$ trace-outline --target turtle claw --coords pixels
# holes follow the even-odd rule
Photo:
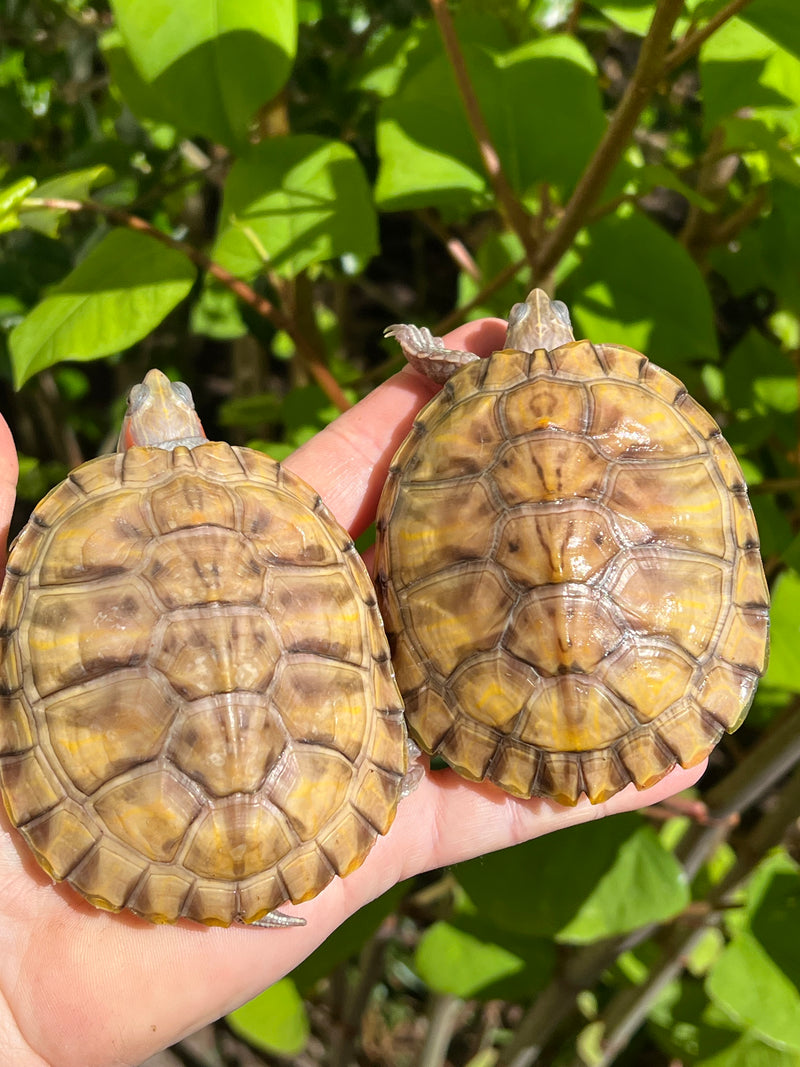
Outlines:
[[[282,928],[303,926],[307,925],[307,921],[300,917],[288,916],[277,909],[268,913],[260,919],[250,923],[245,923],[241,920],[236,921],[243,926],[252,926],[262,928]]]
[[[458,369],[479,359],[476,353],[446,348],[442,338],[434,336],[428,328],[416,326],[412,324],[393,324],[384,331],[384,336],[396,339],[401,346],[404,356],[410,365],[438,384],[444,384]]]

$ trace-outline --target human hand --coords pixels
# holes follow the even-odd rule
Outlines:
[[[573,808],[562,808],[546,800],[520,801],[490,786],[466,782],[451,772],[427,773],[415,791],[402,802],[389,835],[378,840],[363,866],[345,879],[335,879],[315,900],[280,910],[306,918],[307,926],[287,929],[207,928],[189,924],[156,927],[128,913],[115,915],[97,910],[66,886],[53,887],[0,810],[0,1060],[18,1067],[100,1067],[136,1063],[232,1009],[283,976],[306,957],[347,917],[400,880],[582,822],[651,804],[695,783],[705,764],[686,771],[677,769],[649,791],[637,792],[632,785],[604,804],[592,807],[585,799]],[[407,367],[296,452],[285,464],[316,488],[339,521],[356,536],[372,521],[391,456],[408,431],[414,415],[437,387]],[[506,323],[484,319],[448,334],[448,344],[487,354],[501,344]],[[11,437],[4,424],[0,425],[0,523],[8,526],[16,481],[16,458]]]

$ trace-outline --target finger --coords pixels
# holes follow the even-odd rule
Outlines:
[[[0,575],[5,563],[5,546],[7,541],[9,525],[12,517],[18,477],[18,460],[12,434],[5,420],[0,415]]]
[[[440,387],[409,367],[405,367],[292,454],[283,464],[315,488],[342,525],[357,537],[373,520],[392,457],[410,429],[415,415]],[[465,325],[446,335],[445,340],[450,347],[472,351],[484,357],[502,345],[507,323],[499,319],[483,319]]]

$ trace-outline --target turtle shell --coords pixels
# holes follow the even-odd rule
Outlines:
[[[492,781],[517,797],[544,796],[572,806],[583,793],[598,804],[632,782],[640,789],[653,786],[677,763],[688,768],[705,758],[724,732],[740,725],[765,665],[768,598],[755,523],[740,467],[715,422],[675,378],[629,347],[572,341],[547,352],[507,349],[462,367],[424,409],[395,457],[380,505],[377,532],[376,581],[411,734],[427,752],[438,754],[467,779]]]
[[[94,905],[115,911],[125,907],[156,923],[185,917],[209,924],[258,921],[286,900],[304,901],[361,864],[379,834],[386,833],[394,817],[408,760],[402,712],[372,585],[352,542],[309,486],[261,453],[219,442],[190,447],[136,447],[83,464],[43,500],[13,547],[0,600],[1,649],[0,787],[7,812],[48,874],[73,886]]]

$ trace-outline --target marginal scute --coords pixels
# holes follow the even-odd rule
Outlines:
[[[377,512],[376,585],[411,734],[425,751],[442,757],[465,778],[489,780],[517,797],[541,796],[574,805],[582,794],[599,804],[631,784],[641,790],[657,783],[677,763],[690,768],[706,758],[723,733],[741,724],[766,661],[769,596],[758,549],[758,534],[739,465],[715,422],[673,376],[626,346],[570,342],[546,352],[532,326],[532,352],[502,350],[457,372],[417,417],[418,428],[399,448]],[[529,298],[537,330],[547,329],[545,294],[534,292]],[[476,439],[482,440],[479,470],[474,460]]]

